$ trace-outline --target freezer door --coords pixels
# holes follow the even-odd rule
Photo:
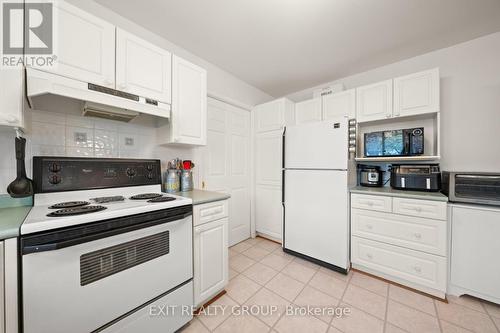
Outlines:
[[[348,117],[338,117],[325,121],[286,127],[284,138],[284,167],[288,169],[339,169],[343,170],[347,169],[348,161]]]
[[[283,173],[285,178],[284,199],[285,218],[284,223],[284,247],[288,249],[345,269],[349,268],[349,233],[347,171],[319,170],[287,170]]]

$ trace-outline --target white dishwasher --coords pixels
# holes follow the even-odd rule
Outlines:
[[[500,253],[500,207],[458,204],[450,204],[451,228],[451,254],[450,283],[447,293],[458,296],[467,294],[500,304],[500,261],[497,257]]]

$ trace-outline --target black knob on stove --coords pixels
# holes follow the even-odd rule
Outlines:
[[[127,176],[131,178],[136,176],[137,172],[135,169],[131,168],[127,168],[126,172]]]
[[[55,185],[59,184],[61,181],[62,180],[60,176],[56,175],[52,175],[50,176],[49,177],[49,183]]]
[[[49,165],[49,171],[55,173],[59,172],[61,170],[61,166],[58,163],[54,162]]]

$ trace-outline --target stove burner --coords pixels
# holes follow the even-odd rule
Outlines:
[[[83,206],[71,208],[69,208],[57,210],[51,213],[47,214],[48,217],[61,217],[68,216],[85,214],[95,212],[101,211],[106,209],[106,207],[102,206],[94,205],[96,206]]]
[[[49,207],[49,209],[62,209],[80,207],[85,206],[90,204],[89,202],[83,201],[72,201],[70,202],[64,202],[55,204]]]
[[[157,197],[149,200],[146,202],[154,203],[165,202],[172,201],[176,200],[176,198],[167,196],[163,196],[161,197]]]
[[[157,198],[164,196],[162,194],[154,193],[144,193],[146,194],[141,194],[135,195],[129,198],[132,200],[145,200]]]
[[[126,199],[122,196],[110,196],[106,197],[100,197],[89,199],[97,203],[101,204],[113,202],[123,201]]]

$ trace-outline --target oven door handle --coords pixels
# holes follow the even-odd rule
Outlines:
[[[104,238],[110,237],[121,234],[158,225],[169,223],[169,224],[179,222],[192,215],[192,213],[190,212],[157,220],[146,222],[139,225],[133,225],[126,227],[118,228],[95,234],[92,234],[75,238],[49,243],[43,243],[31,245],[22,245],[22,254],[24,255],[57,250],[93,241]]]

